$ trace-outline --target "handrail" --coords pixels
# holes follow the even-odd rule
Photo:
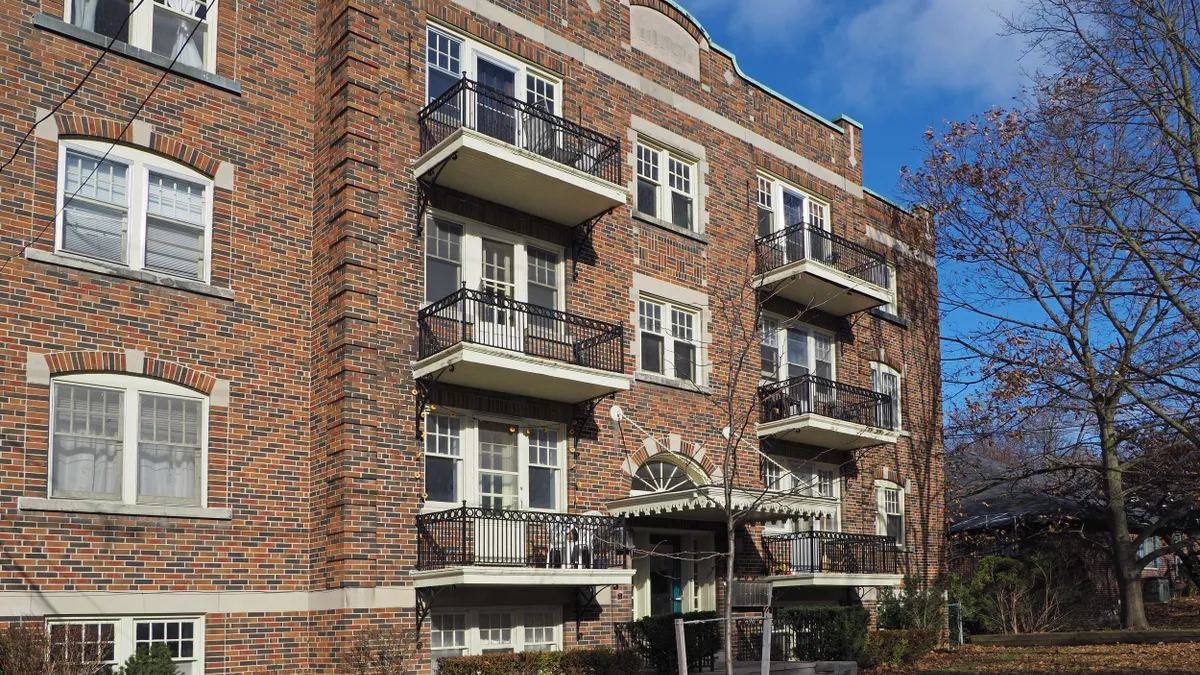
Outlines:
[[[832,532],[796,532],[784,534],[764,536],[762,540],[765,548],[769,575],[828,572],[870,574],[898,574],[903,550],[890,536]]]
[[[895,430],[895,417],[890,395],[809,374],[763,385],[759,389],[762,422],[766,423],[810,413],[871,427]]]

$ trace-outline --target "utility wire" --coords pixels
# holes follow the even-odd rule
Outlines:
[[[116,41],[116,37],[126,28],[133,14],[146,0],[138,0],[124,19],[121,25],[114,33],[100,54],[88,69],[83,77],[68,94],[43,116],[35,121],[33,125],[25,132],[12,154],[0,167],[0,175],[13,163],[24,146],[40,124],[50,118],[78,93],[111,50]]]
[[[0,266],[1,275],[14,257],[21,255],[31,246],[39,241],[50,227],[57,223],[59,217],[83,188],[90,183],[92,178],[116,146],[118,142],[112,141],[86,179],[82,180],[76,190],[65,199],[63,204],[30,241],[23,245],[15,252],[7,256]],[[117,139],[123,138],[126,132],[154,95],[170,73],[176,62],[190,43],[198,28],[204,24],[204,20],[199,20],[192,28],[182,45],[151,90],[142,100],[116,136]],[[220,0],[212,0],[207,9],[209,13],[218,4]],[[139,0],[139,4],[144,1]]]

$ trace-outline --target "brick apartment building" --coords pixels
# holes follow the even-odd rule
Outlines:
[[[449,654],[613,644],[615,624],[648,614],[734,606],[745,613],[773,602],[864,602],[905,573],[939,570],[943,524],[936,278],[927,223],[862,186],[862,127],[849,117],[823,118],[754,81],[672,0],[325,0],[268,4],[251,0],[4,0],[0,152],[6,159],[36,120],[36,130],[0,175],[0,529],[0,616],[79,626],[117,662],[146,642],[167,641],[184,673],[332,672],[355,627],[373,623],[422,626],[426,661]],[[727,549],[720,485],[729,478],[746,523],[736,531],[736,584],[725,589],[720,552]],[[751,401],[754,424],[725,442],[720,401]],[[69,94],[114,38],[110,50],[77,93]],[[741,333],[747,367],[731,369]]]

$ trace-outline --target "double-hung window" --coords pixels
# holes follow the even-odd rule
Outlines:
[[[897,370],[885,364],[877,362],[872,362],[870,371],[871,387],[874,392],[885,395],[889,398],[878,405],[876,426],[888,429],[901,429],[901,376]]]
[[[206,441],[208,402],[204,396],[180,386],[148,378],[107,374],[56,377],[52,386],[50,486],[50,497],[121,501],[127,503],[205,505]]]
[[[180,64],[212,72],[216,49],[216,8],[211,6],[213,0],[147,0],[141,3],[130,0],[67,0],[65,6],[68,22],[80,28],[145,49]]]
[[[794,323],[787,325],[781,318],[770,315],[760,317],[760,344],[762,355],[762,374],[767,379],[791,379],[811,375],[831,381],[836,379],[836,347],[833,333],[804,324]]]
[[[636,205],[637,211],[647,216],[666,221],[686,230],[696,231],[696,201],[695,196],[697,165],[695,161],[671,150],[639,141],[636,147],[636,170],[637,174]]]
[[[640,370],[690,382],[697,382],[699,373],[698,363],[700,326],[697,310],[653,298],[642,298],[638,300],[639,314]]]
[[[440,409],[425,416],[425,499],[431,504],[445,507],[459,505],[463,501],[489,509],[528,509],[561,512],[565,506],[565,433],[560,426],[531,421],[501,421]]]
[[[105,616],[92,618],[48,619],[47,625],[51,650],[68,657],[76,654],[89,661],[94,658],[111,669],[122,664],[135,653],[149,650],[156,644],[167,645],[178,675],[201,675],[204,671],[204,620],[199,617],[122,617]]]
[[[840,495],[837,466],[809,461],[792,460],[782,457],[764,457],[764,482],[769,489],[796,493],[800,495],[836,499]]]
[[[57,251],[128,267],[191,280],[208,282],[212,212],[212,182],[195,171],[140,150],[92,141],[68,141],[61,146],[58,193],[59,217],[56,240]]]
[[[888,299],[886,303],[878,308],[880,311],[895,316],[899,315],[899,308],[897,288],[898,288],[895,264],[888,262],[886,265],[878,267],[871,280],[875,283],[888,291]]]
[[[550,607],[515,608],[509,607],[487,607],[473,609],[436,611],[431,616],[431,648],[436,670],[436,660],[445,657],[472,654],[480,655],[532,651],[554,651],[562,648],[562,628],[561,611]]]
[[[904,501],[904,491],[900,486],[888,481],[876,481],[876,532],[880,535],[887,535],[898,547],[905,544]]]

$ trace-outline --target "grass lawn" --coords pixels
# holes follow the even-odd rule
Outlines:
[[[1150,645],[1113,645],[1070,647],[1033,647],[1011,648],[967,646],[955,650],[936,652],[928,655],[911,667],[889,671],[874,671],[917,675],[950,674],[1015,674],[1034,675],[1042,673],[1085,673],[1111,675],[1167,674],[1200,673],[1200,643]]]

